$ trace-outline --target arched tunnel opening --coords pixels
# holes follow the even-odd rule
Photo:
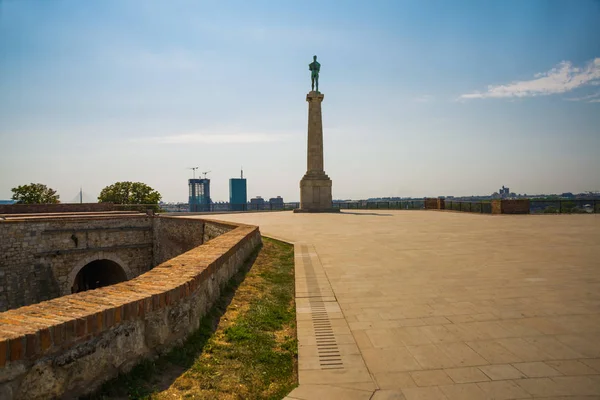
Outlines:
[[[71,292],[76,293],[111,285],[121,282],[126,281],[127,277],[122,267],[116,262],[106,259],[102,259],[93,261],[87,264],[78,272],[72,287]]]

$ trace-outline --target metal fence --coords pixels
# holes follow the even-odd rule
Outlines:
[[[445,200],[445,209],[448,210],[467,212],[480,213],[485,213],[490,214],[492,211],[491,202],[481,201],[453,201]]]
[[[377,201],[341,202],[335,202],[332,204],[333,208],[346,209],[360,209],[364,210],[369,209],[378,209],[401,210],[420,210],[425,209],[425,200],[406,200],[404,201]]]
[[[293,204],[295,203],[278,204],[274,203],[256,204],[240,204],[220,203],[215,203],[208,205],[204,205],[201,207],[197,207],[197,212],[212,212],[216,213],[221,212],[232,212],[255,211],[281,211],[285,209],[293,209],[288,207],[288,204]],[[159,206],[161,212],[190,212],[190,208],[188,204],[163,204]]]
[[[332,203],[332,208],[341,209],[346,209],[369,210],[373,209],[420,210],[425,209],[425,204],[424,200],[408,200],[406,201],[380,201],[336,202]],[[201,212],[221,212],[244,211],[280,211],[285,210],[287,211],[296,209],[300,207],[300,202],[290,202],[282,204],[269,204],[271,203],[259,204],[231,205],[228,203],[220,203],[212,204]],[[176,205],[161,205],[160,212],[188,212],[190,207],[186,204],[180,204]],[[146,209],[156,208],[158,206],[130,205],[119,205],[124,210],[138,210],[143,211]]]
[[[530,199],[530,214],[554,214],[567,213],[571,214],[575,213],[579,214],[594,213],[600,213],[600,200],[592,199],[562,200]]]
[[[370,201],[348,202],[336,202],[332,203],[332,208],[341,209],[346,209],[369,210],[373,209],[420,210],[425,209],[425,204],[424,200],[412,200],[408,201],[382,201],[374,202]],[[289,202],[282,204],[258,204],[232,205],[225,203],[212,204],[201,212],[221,212],[244,211],[288,211],[296,209],[300,207],[300,202]],[[161,212],[188,212],[190,207],[184,203],[179,205],[162,205]],[[123,209],[138,209],[143,210],[145,206],[139,205],[134,206],[123,206]]]
[[[600,200],[594,199],[560,200],[530,199],[530,214],[550,214],[571,213],[586,214],[600,213]],[[396,210],[425,210],[425,200],[403,200],[401,201],[366,201],[344,202],[334,202],[331,207],[342,210],[375,210],[379,209]],[[263,211],[280,211],[297,209],[300,205],[299,201],[281,204],[250,204],[232,205],[228,203],[219,203],[211,204],[204,212]],[[445,210],[488,214],[492,212],[491,201],[457,201],[445,200]],[[114,204],[115,208],[121,211],[160,212],[188,212],[190,207],[186,204],[170,205],[122,205]]]
[[[564,200],[529,199],[530,209],[530,214],[548,214],[571,213],[578,213],[582,214],[589,213],[600,213],[600,200],[590,199]],[[445,210],[481,213],[491,213],[491,201],[453,201],[445,200]]]

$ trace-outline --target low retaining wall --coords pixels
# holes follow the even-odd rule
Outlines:
[[[182,254],[204,243],[203,236],[204,238],[205,221],[200,219],[164,217],[162,215],[153,217],[153,259],[154,265],[158,265],[172,258]]]
[[[0,313],[0,399],[29,399],[72,398],[91,392],[121,372],[126,372],[142,360],[165,352],[177,345],[198,328],[201,319],[220,295],[223,287],[262,242],[258,226],[236,225],[206,221],[204,227],[204,236],[212,230],[224,232],[207,243],[162,263],[150,271],[132,280],[103,288],[70,295],[29,306]]]
[[[74,212],[91,212],[116,211],[117,209],[113,203],[60,203],[56,204],[4,204],[0,205],[0,214],[12,214],[35,213],[51,213]]]
[[[443,199],[433,199],[425,198],[424,203],[425,209],[432,209],[441,210],[445,209],[445,200]]]
[[[30,214],[22,215],[18,218],[0,219],[0,312],[48,300],[72,293],[75,278],[80,270],[90,262],[99,259],[106,259],[114,261],[120,266],[128,279],[141,275],[159,263],[153,263],[153,221],[158,219],[140,213],[128,214],[107,213],[106,215],[96,214],[75,215],[67,214],[52,214],[45,216]]]
[[[530,214],[530,204],[529,199],[519,199],[517,200],[492,200],[492,214]]]
[[[512,200],[499,199],[491,201],[491,214],[530,214],[530,204],[529,199],[522,199]],[[425,199],[425,209],[430,210],[442,210],[446,209],[445,199]],[[477,212],[481,212],[486,213],[480,207]],[[473,204],[480,204],[482,208],[481,202],[473,202]],[[465,200],[464,204],[469,204],[471,203]],[[471,211],[471,207],[469,207],[466,211]],[[452,202],[448,203],[452,205]],[[461,209],[456,211],[462,211]]]
[[[427,209],[438,209],[438,206],[437,199],[424,199],[424,208]]]
[[[203,242],[206,243],[211,240],[215,238],[236,228],[235,224],[225,222],[210,220],[205,220],[205,225],[203,235]]]

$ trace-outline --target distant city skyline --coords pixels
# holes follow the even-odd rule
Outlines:
[[[556,196],[562,198],[600,198],[600,191],[579,192],[543,193],[518,193],[510,192],[504,196],[497,191],[489,194],[482,194],[462,195],[442,194],[435,196],[374,196],[366,198],[334,198],[333,202],[356,201],[369,201],[379,199],[383,200],[390,199],[411,199],[409,198],[420,199],[430,197],[434,198],[438,197],[445,198],[491,198],[489,199],[497,198],[512,197],[513,195],[518,198],[524,197],[531,198],[537,197]],[[282,201],[287,204],[290,203],[298,203],[298,200],[292,200],[284,199],[280,196],[276,196],[269,199],[271,201],[273,200]],[[167,201],[161,200],[160,204],[181,204],[189,205],[189,201],[185,200],[177,201]],[[260,195],[257,195],[245,202],[237,202],[234,204],[251,204],[252,200],[261,199],[265,201],[267,199]],[[216,204],[233,204],[230,199],[220,200],[215,200],[211,198],[211,203]],[[93,203],[98,201],[87,196],[83,192],[83,203]],[[69,200],[62,200],[61,203],[79,203],[78,199],[73,198]],[[10,204],[15,202],[9,199],[0,199],[0,204]]]
[[[321,64],[319,88],[324,94],[323,110],[325,171],[333,181],[333,199],[490,195],[503,183],[516,193],[575,193],[600,190],[600,38],[600,2],[594,0],[568,1],[391,1],[361,2],[305,1],[301,3],[225,2],[114,0],[78,2],[74,1],[0,1],[0,199],[10,199],[13,186],[40,182],[57,190],[63,203],[77,197],[80,187],[94,200],[102,188],[118,181],[142,181],[160,192],[165,202],[186,202],[192,165],[210,173],[212,200],[228,201],[229,179],[237,177],[243,164],[248,198],[282,196],[286,202],[299,201],[299,182],[306,170],[307,93],[310,89],[309,64],[316,53]]]

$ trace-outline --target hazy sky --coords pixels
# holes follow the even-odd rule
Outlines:
[[[11,197],[11,187],[32,182],[44,183],[58,190],[64,203],[74,199],[80,188],[93,199],[103,187],[120,180],[143,181],[161,192],[165,201],[187,201],[187,182],[193,165],[210,172],[213,201],[228,200],[228,178],[239,176],[241,165],[248,180],[248,196],[282,196],[286,202],[299,200],[299,182],[306,169],[307,92],[311,89],[308,65],[316,53],[322,66],[320,88],[325,97],[323,104],[325,170],[333,181],[333,198],[490,194],[504,184],[517,193],[600,191],[600,0],[402,1],[258,1],[0,0],[0,199]]]

